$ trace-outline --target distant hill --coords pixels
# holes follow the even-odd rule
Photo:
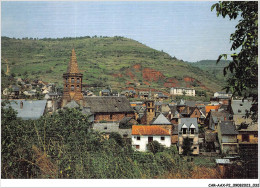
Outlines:
[[[192,87],[196,89],[212,92],[220,90],[224,83],[222,79],[216,79],[213,73],[202,70],[194,64],[187,63],[172,57],[164,52],[158,51],[144,45],[134,40],[122,37],[87,37],[73,38],[51,39],[15,39],[6,37],[2,37],[2,69],[6,69],[6,63],[10,68],[10,72],[20,77],[38,78],[48,82],[56,82],[62,85],[62,74],[66,72],[72,48],[75,48],[79,68],[83,76],[83,82],[89,86],[95,86],[104,87],[109,86],[116,89],[134,88],[138,90],[144,90],[150,87],[159,90],[169,91],[169,88],[177,86],[182,87]]]
[[[221,60],[220,62],[216,63],[216,60],[200,60],[202,61],[194,62],[190,63],[191,66],[197,67],[211,74],[211,75],[217,77],[215,78],[221,81],[221,82],[225,82],[225,79],[226,81],[228,75],[224,77],[223,74],[223,69],[228,65],[230,61],[226,60]]]

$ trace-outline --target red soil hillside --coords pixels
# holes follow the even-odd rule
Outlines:
[[[169,87],[167,88],[176,87],[178,86],[178,80],[174,78],[168,78],[164,84],[164,87]]]
[[[141,64],[137,64],[133,65],[133,67],[135,70],[135,71],[139,72],[141,68]]]
[[[142,71],[142,75],[144,80],[149,81],[158,81],[159,79],[163,79],[165,76],[159,71],[153,70],[155,69],[148,68],[144,68]]]

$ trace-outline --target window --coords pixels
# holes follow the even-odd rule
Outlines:
[[[110,114],[110,120],[112,120],[112,114]]]
[[[66,88],[68,88],[68,85],[66,85]]]
[[[74,83],[74,78],[71,78],[71,83]]]
[[[140,149],[140,145],[135,145],[136,149]]]
[[[68,83],[68,78],[66,78],[66,83]]]
[[[148,137],[148,143],[149,143],[153,141],[153,137]]]
[[[183,134],[187,134],[187,128],[182,128],[182,130]]]
[[[77,89],[79,89],[79,85],[77,85]]]
[[[77,78],[77,83],[80,83],[80,78]]]
[[[148,103],[148,107],[150,107],[150,103]]]
[[[243,106],[243,104],[240,104],[240,106]]]
[[[74,85],[71,85],[71,91],[74,91]]]
[[[137,136],[137,140],[140,140],[140,136]]]
[[[258,134],[254,134],[254,137],[258,137]]]
[[[150,109],[148,109],[148,112],[150,112]]]
[[[241,111],[242,110],[238,109],[238,113],[241,113]]]
[[[161,140],[164,141],[165,139],[165,137],[161,137]]]
[[[195,134],[195,129],[193,128],[191,128],[191,134]]]
[[[242,137],[242,142],[249,142],[249,135],[245,134],[243,134]]]
[[[107,127],[104,127],[104,130],[107,130]]]
[[[196,147],[192,148],[195,150],[198,148]]]

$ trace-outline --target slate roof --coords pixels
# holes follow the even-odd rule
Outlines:
[[[105,93],[110,93],[110,90],[106,89],[103,89],[102,92]]]
[[[171,136],[170,135],[169,131],[168,131],[165,129],[159,126],[154,125],[148,126],[143,126],[133,125],[132,128],[132,135],[167,135]]]
[[[190,107],[195,107],[196,105],[196,101],[185,101],[185,104]]]
[[[220,120],[223,121],[224,121],[226,117],[226,120],[228,120],[230,115],[228,112],[223,110],[223,111],[218,112],[214,111],[211,111],[211,115],[214,123],[218,123]]]
[[[179,111],[177,111],[177,106],[175,104],[174,106],[170,105],[169,104],[170,111],[171,109],[171,114],[174,114]]]
[[[231,105],[232,110],[234,115],[245,115],[246,113],[247,110],[249,112],[252,105],[252,101],[247,100],[241,101],[243,100],[232,100]]]
[[[32,119],[39,119],[44,113],[47,101],[48,100],[15,100],[11,100],[10,102],[10,106],[15,110],[18,112],[17,117],[20,117],[25,120]],[[22,101],[23,105],[23,108],[20,108],[20,102]]]
[[[197,132],[198,130],[197,118],[181,118],[178,126],[178,130],[181,131],[182,125],[186,124],[185,125],[189,128],[192,124],[196,127],[195,128]]]
[[[158,117],[152,122],[152,125],[171,125],[171,123],[161,112]]]
[[[85,97],[84,100],[84,106],[86,107],[90,107],[92,113],[97,113],[120,112],[129,112],[133,113],[134,111],[126,97],[121,97],[110,96],[106,97]]]
[[[66,108],[79,108],[80,107],[79,104],[77,104],[73,99],[72,101],[68,103],[63,107]]]
[[[219,126],[220,126],[221,134],[224,135],[237,135],[238,133],[238,131],[237,131],[233,121],[222,121]]]

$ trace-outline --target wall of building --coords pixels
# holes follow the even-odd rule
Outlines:
[[[135,116],[134,113],[95,113],[95,122],[102,121],[120,121],[125,117],[133,117]]]
[[[238,143],[247,143],[254,144],[258,144],[258,139],[257,132],[251,132],[253,133],[247,132],[243,133],[242,131],[241,134],[240,132],[238,136],[237,134]],[[242,142],[242,134],[246,134],[249,135],[249,142]]]
[[[194,89],[184,88],[171,88],[170,90],[170,94],[173,95],[184,95],[184,92],[186,96],[195,96],[195,91]]]
[[[137,136],[139,135],[132,135],[132,147],[133,145],[134,149],[137,144],[138,146],[139,144],[140,148],[136,150],[141,151],[147,151],[148,137],[151,137],[149,136],[140,136],[140,140],[137,140]],[[167,136],[164,135],[160,136],[150,136],[153,137],[153,141],[157,141],[161,144],[167,147],[170,147],[171,145],[171,136]],[[162,137],[166,138],[163,140],[161,140],[161,136]]]
[[[221,139],[222,143],[237,143],[237,135],[222,135],[222,141]]]
[[[193,143],[191,147],[193,151],[192,150],[192,154],[196,155],[199,154],[199,139],[198,134],[192,134],[180,135],[179,133],[178,140],[179,150],[179,154],[182,154],[183,152],[182,146],[183,144],[184,138],[188,137],[188,138],[192,139],[193,137]]]

